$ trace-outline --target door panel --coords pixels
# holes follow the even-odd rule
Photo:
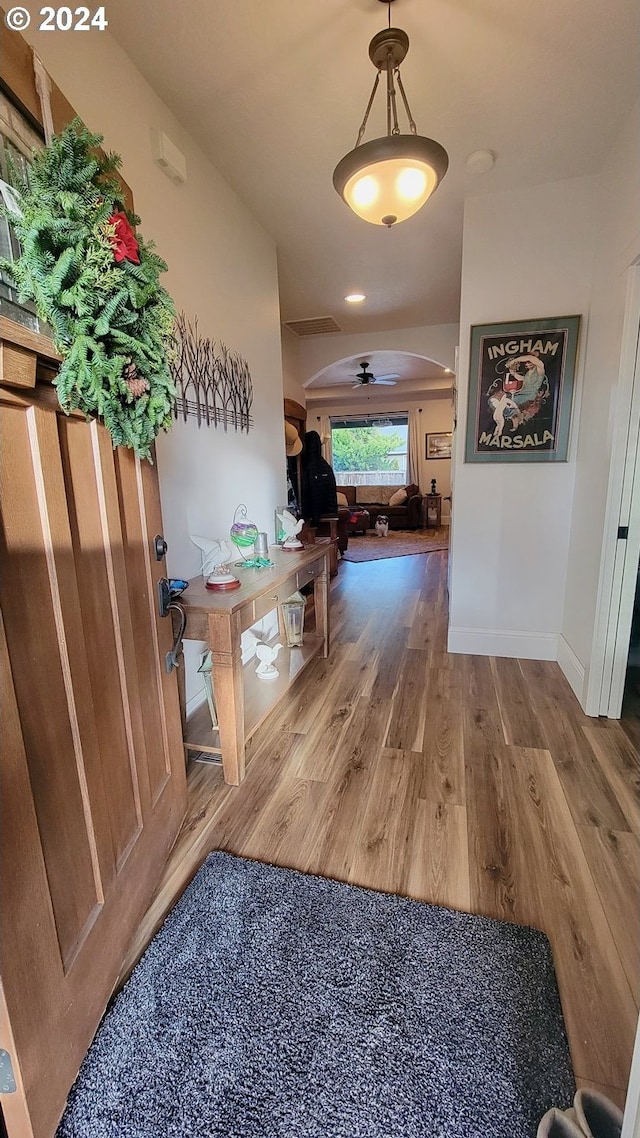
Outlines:
[[[56,417],[30,407],[3,408],[0,425],[0,491],[2,503],[0,558],[3,565],[0,595],[37,821],[45,858],[56,929],[63,965],[69,961],[103,897],[97,842],[101,836],[106,855],[111,851],[108,830],[95,834],[101,820],[87,808],[88,782],[102,781],[99,767],[93,780],[83,761],[86,754],[90,759],[98,751],[83,636],[78,618],[79,604],[65,504],[65,490],[56,442]],[[61,831],[73,835],[73,842],[60,841]],[[43,461],[47,464],[46,481],[43,474]],[[101,788],[93,787],[95,801]]]
[[[115,469],[127,576],[129,583],[130,608],[132,620],[137,629],[157,625],[158,581],[166,572],[163,562],[158,562],[152,552],[152,543],[148,537],[163,533],[158,480],[155,469],[147,463],[131,463],[126,453],[120,450],[116,452]],[[172,629],[170,619],[160,624],[161,638],[138,634],[134,640],[138,674],[141,678],[138,697],[146,744],[148,785],[152,804],[157,802],[171,773],[170,757],[175,746],[182,743],[180,725],[168,720],[162,686],[176,687],[174,677],[166,675],[163,659],[172,646]],[[144,679],[153,676],[152,683]]]
[[[104,462],[100,444],[104,432],[94,422],[89,428],[80,420],[58,421],[80,607],[85,638],[101,765],[110,772],[104,790],[115,864],[119,865],[140,830],[142,821],[139,780],[135,760],[134,725],[138,738],[141,733],[137,703],[137,681],[131,624],[127,601],[127,587],[113,461],[109,453]]]
[[[30,392],[0,391],[0,529],[4,751],[2,767],[2,990],[6,1011],[0,1026],[0,1045],[11,1053],[18,1090],[1,1098],[10,1138],[51,1138],[69,1090],[116,980],[133,932],[150,898],[185,813],[186,789],[176,682],[161,666],[171,643],[170,621],[156,616],[156,580],[166,569],[152,558],[152,539],[161,529],[156,471],[126,451],[113,452],[107,432],[96,423],[61,415],[49,389]]]

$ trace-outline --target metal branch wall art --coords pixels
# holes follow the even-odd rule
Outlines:
[[[251,411],[253,400],[253,386],[247,361],[238,353],[229,351],[227,347],[199,334],[197,316],[191,324],[182,312],[176,319],[174,332],[175,348],[171,369],[177,392],[174,408],[175,417],[186,420],[188,416],[196,416],[199,425],[232,427],[236,430],[248,432],[253,425]]]

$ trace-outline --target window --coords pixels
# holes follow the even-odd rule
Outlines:
[[[406,414],[381,415],[341,418],[331,417],[332,443],[332,464],[336,476],[349,472],[349,485],[405,485],[407,481],[407,452],[408,418]]]
[[[42,147],[42,140],[20,113],[9,101],[4,94],[0,93],[0,180],[9,187],[13,181],[12,170],[23,176],[33,149]],[[33,302],[19,302],[16,291],[5,276],[0,271],[0,314],[35,331],[50,335],[47,326],[38,320]],[[11,262],[15,261],[20,255],[20,246],[6,219],[0,217],[0,256]]]

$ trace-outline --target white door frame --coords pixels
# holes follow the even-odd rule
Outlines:
[[[640,282],[640,256],[627,270],[627,292],[616,400],[616,408],[596,616],[585,710],[591,716],[605,715],[615,719],[620,716],[629,643],[640,543]],[[627,537],[619,536],[619,527],[628,527]]]
[[[458,381],[459,361],[459,344],[454,349],[454,368],[452,381],[453,385],[452,394],[452,409],[454,420],[452,424],[452,441],[450,465],[450,505],[449,528],[449,542],[447,564],[447,588],[449,603],[449,623],[451,616],[451,594],[453,533],[454,519],[453,515],[454,493],[454,475],[456,464],[456,453],[459,443],[460,431],[457,421],[457,404],[459,393]]]

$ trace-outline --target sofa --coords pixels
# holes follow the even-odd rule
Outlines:
[[[389,505],[389,499],[401,488],[396,485],[388,486],[337,486],[337,492],[345,496],[349,508],[354,511],[359,510],[368,511],[370,527],[374,527],[379,513],[389,518],[389,527],[394,530],[417,529],[421,527],[423,497],[416,485],[406,486],[407,498],[402,504],[394,506]]]

